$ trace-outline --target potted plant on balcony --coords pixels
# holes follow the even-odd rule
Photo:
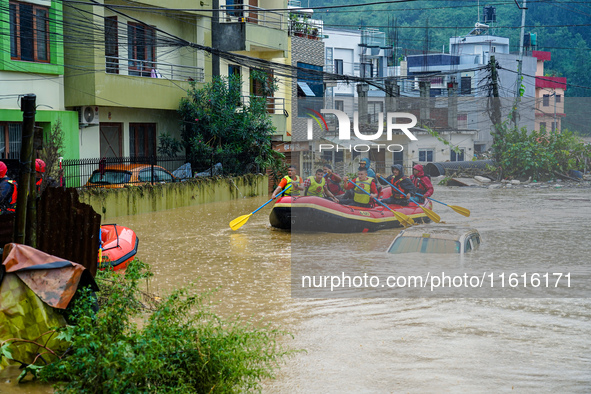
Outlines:
[[[317,40],[319,39],[318,36],[319,31],[317,27],[313,27],[315,28],[308,28],[309,32],[308,33],[308,38],[311,39]]]

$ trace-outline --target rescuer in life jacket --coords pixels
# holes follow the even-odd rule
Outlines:
[[[304,189],[304,196],[311,196],[322,197],[326,196],[335,202],[339,202],[338,201],[331,191],[328,188],[327,182],[322,169],[317,169],[315,175],[309,177],[305,180],[303,185]]]
[[[401,191],[399,191],[392,187],[392,195],[388,198],[380,201],[386,204],[395,204],[403,206],[408,205],[411,194],[415,193],[416,189],[412,182],[403,173],[403,165],[395,164],[391,166],[392,174],[386,178],[387,183],[381,179],[378,179],[380,183],[387,186],[389,182]],[[402,191],[405,195],[399,192]]]
[[[374,179],[368,177],[366,169],[359,168],[357,178],[353,179],[352,184],[349,180],[348,175],[343,178],[345,190],[353,190],[354,195],[352,199],[341,199],[340,203],[344,205],[349,205],[363,207],[372,207],[373,199],[377,198],[378,192],[376,184]],[[363,191],[359,189],[359,187],[363,189]],[[354,182],[357,186],[353,185]]]
[[[423,165],[418,164],[413,167],[413,174],[410,179],[416,188],[418,193],[424,196],[423,197],[417,196],[416,201],[420,203],[423,203],[426,197],[432,196],[434,191],[430,178],[424,174]]]
[[[300,196],[300,191],[304,190],[301,177],[297,173],[297,167],[294,165],[290,165],[288,169],[288,175],[282,178],[278,186],[272,194],[272,198],[275,199],[278,194],[289,185],[291,184],[293,186],[285,192],[284,195],[289,196]]]
[[[7,167],[4,162],[0,161],[0,214],[12,213],[15,212],[15,208],[17,199],[17,183],[13,180],[9,179],[6,175],[7,171]]]

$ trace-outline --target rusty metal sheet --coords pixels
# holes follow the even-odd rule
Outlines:
[[[14,273],[43,301],[50,306],[61,309],[65,309],[76,291],[82,275],[85,268],[79,264],[71,262],[59,257],[53,256],[28,246],[14,243],[10,243],[4,248],[3,261],[7,273]]]

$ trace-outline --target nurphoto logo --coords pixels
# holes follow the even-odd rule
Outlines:
[[[307,123],[307,140],[313,140],[313,121],[314,119],[322,131],[325,127],[328,130],[327,124],[322,114],[331,114],[335,115],[338,121],[338,138],[341,144],[319,144],[319,151],[328,150],[343,150],[359,152],[367,152],[372,148],[376,148],[378,152],[382,149],[392,152],[399,152],[403,150],[403,146],[399,144],[389,144],[389,145],[377,143],[369,144],[353,144],[345,145],[341,142],[351,141],[351,124],[349,116],[343,111],[328,109],[322,109],[318,112],[311,109],[310,118]],[[416,141],[417,139],[409,129],[413,127],[417,124],[417,117],[411,113],[393,112],[386,113],[386,139],[391,142],[393,130],[400,130],[411,140]],[[376,133],[372,134],[362,134],[359,129],[358,111],[355,111],[353,117],[353,128],[354,134],[359,140],[368,141],[377,141],[383,136],[384,122],[383,123],[384,115],[382,111],[378,115],[378,128]],[[401,119],[409,119],[411,123],[394,123]]]

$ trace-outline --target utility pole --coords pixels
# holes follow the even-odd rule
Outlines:
[[[526,4],[527,0],[523,0],[523,6],[519,7],[522,11],[521,29],[520,38],[520,46],[517,75],[516,88],[516,97],[514,106],[513,111],[513,121],[516,128],[518,127],[518,106],[521,100],[521,91],[520,93],[522,82],[522,72],[523,58],[525,26],[526,8],[527,10]]]
[[[23,114],[22,139],[20,158],[21,165],[19,174],[17,204],[15,220],[14,236],[13,238],[15,243],[25,244],[27,216],[27,208],[31,186],[31,180],[34,176],[34,168],[33,148],[34,130],[36,107],[36,94],[26,94],[21,99],[21,110]]]

